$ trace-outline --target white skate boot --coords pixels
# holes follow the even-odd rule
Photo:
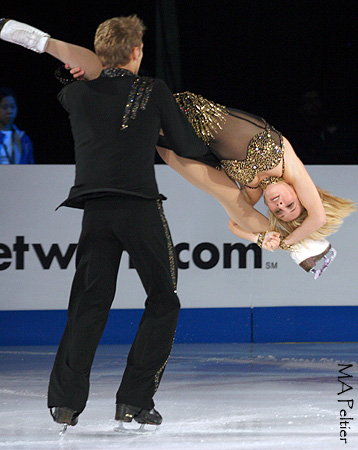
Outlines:
[[[319,240],[306,239],[301,243],[294,245],[292,250],[289,251],[290,255],[294,262],[308,272],[313,272],[315,280],[318,279],[331,263],[335,257],[337,252],[336,251],[327,240],[323,239]],[[322,262],[322,268],[317,268],[315,267],[318,262]]]
[[[39,30],[29,25],[9,19],[0,19],[0,38],[5,41],[19,45],[38,53],[44,53],[46,50],[48,42],[50,35]]]

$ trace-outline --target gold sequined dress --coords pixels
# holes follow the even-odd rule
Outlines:
[[[194,159],[223,169],[229,177],[242,186],[247,186],[253,181],[259,172],[269,171],[277,166],[283,160],[284,154],[282,135],[262,118],[243,111],[226,107],[205,99],[199,95],[185,92],[174,95],[175,99],[193,127],[196,133],[208,146],[208,155]],[[266,187],[263,179],[259,185],[250,187]]]

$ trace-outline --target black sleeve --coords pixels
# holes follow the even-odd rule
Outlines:
[[[78,81],[75,83],[71,83],[62,88],[60,92],[58,93],[57,98],[61,104],[64,109],[69,113],[70,113],[71,104],[72,105],[76,102],[76,98],[78,98],[79,87],[80,87],[82,83],[87,83],[84,81]]]
[[[69,111],[68,106],[66,100],[66,95],[67,87],[65,87],[58,93],[57,98],[63,107],[68,113]]]
[[[55,78],[62,84],[65,85],[69,84],[74,81],[76,81],[76,80],[70,72],[69,70],[65,69],[65,66],[63,65],[57,69],[56,70],[54,73]]]
[[[158,104],[161,120],[161,127],[165,136],[165,147],[170,149],[180,156],[194,159],[208,155],[211,152],[207,145],[202,142],[193,129],[175,101],[172,94],[166,84],[161,80],[157,79],[156,81],[158,97]]]

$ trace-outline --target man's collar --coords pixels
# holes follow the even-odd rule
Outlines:
[[[132,77],[136,76],[134,73],[126,69],[120,68],[106,68],[104,69],[103,69],[100,75],[100,77],[121,77],[132,76]]]

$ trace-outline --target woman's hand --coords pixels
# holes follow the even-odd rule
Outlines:
[[[86,79],[84,75],[85,75],[85,72],[80,67],[76,67],[71,69],[69,65],[70,64],[65,64],[65,68],[70,71],[74,78],[80,80],[84,80]]]
[[[280,246],[280,233],[272,231],[266,232],[266,233],[262,243],[262,247],[266,250],[271,251],[277,250]]]

